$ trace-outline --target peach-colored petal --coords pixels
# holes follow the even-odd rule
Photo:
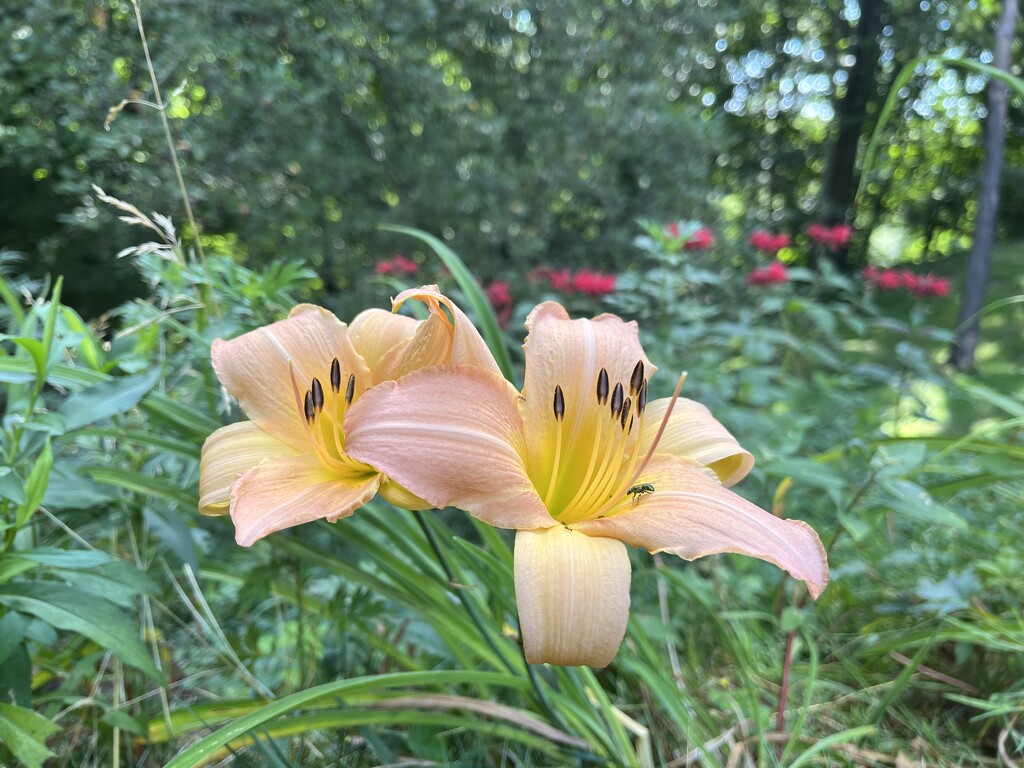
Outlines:
[[[386,382],[365,393],[350,409],[345,419],[346,449],[349,456],[373,466],[412,493],[439,507],[454,505],[495,526],[511,528],[539,528],[555,524],[526,474],[523,457],[525,446],[515,390],[498,374],[473,367],[439,366],[412,372],[397,382]]]
[[[654,552],[670,552],[688,560],[719,553],[738,553],[768,561],[789,572],[794,577],[804,581],[815,599],[828,583],[828,569],[825,551],[816,533],[802,521],[778,518],[721,486],[713,474],[698,463],[657,454],[638,481],[654,485],[655,490],[634,501],[625,499],[612,509],[608,517],[579,523],[575,527],[591,536],[608,536]]]
[[[529,663],[547,663],[571,666],[586,665],[594,667],[606,667],[616,655],[625,633],[629,615],[631,567],[626,547],[616,539],[591,536],[560,526],[539,530],[517,532],[514,555],[514,577],[521,632],[526,658]]]
[[[349,325],[349,336],[356,351],[366,362],[372,372],[374,384],[396,377],[389,376],[385,377],[380,370],[382,360],[413,337],[420,322],[411,317],[397,314],[378,308],[373,308],[359,313]]]
[[[707,408],[698,402],[680,397],[674,406],[665,430],[658,443],[656,452],[691,458],[712,469],[727,488],[744,478],[754,466],[754,456],[743,449],[727,429],[715,419]],[[641,440],[641,451],[645,455],[658,430],[670,402],[670,398],[662,398],[648,403]]]
[[[397,380],[409,372],[433,365],[446,364],[451,354],[452,331],[447,321],[436,315],[431,315],[426,319],[418,324],[415,334],[394,347],[381,359],[374,373],[375,382]]]
[[[637,323],[624,321],[614,315],[604,314],[592,319],[570,319],[565,309],[555,302],[545,302],[532,310],[526,321],[528,336],[524,347],[526,355],[523,418],[530,450],[530,474],[543,486],[552,471],[558,424],[553,417],[553,396],[556,385],[561,387],[564,396],[565,408],[563,441],[565,446],[577,446],[578,453],[572,452],[573,462],[585,467],[596,428],[597,386],[600,370],[607,369],[610,389],[620,382],[628,396],[631,375],[638,361],[643,361],[646,378],[656,371],[639,343]]]
[[[432,315],[441,318],[449,327],[450,336],[448,357],[435,362],[473,366],[500,374],[497,364],[483,339],[471,321],[453,301],[439,291],[437,285],[427,285],[419,288],[409,289],[402,292],[393,299],[393,308],[396,312],[408,299],[422,300]]]
[[[355,373],[357,393],[371,385],[369,370],[350,342],[346,326],[327,310],[309,305],[299,305],[286,319],[244,334],[229,341],[215,340],[212,349],[213,365],[218,377],[228,391],[238,399],[243,410],[260,428],[296,448],[309,447],[301,406],[292,383],[292,370],[301,396],[316,376],[324,386],[328,386],[332,359],[339,358],[343,383]]]
[[[326,471],[314,457],[301,455],[273,459],[247,472],[231,488],[231,516],[236,528],[236,542],[242,546],[249,546],[270,533],[322,518],[332,522],[351,514],[375,496],[379,483],[377,474],[354,474],[347,477]]]
[[[253,422],[243,421],[223,427],[210,434],[202,447],[200,470],[200,490],[199,511],[206,515],[219,515],[228,513],[231,486],[240,476],[266,459],[297,454],[294,449],[260,429]]]

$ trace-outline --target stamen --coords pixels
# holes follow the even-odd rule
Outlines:
[[[630,397],[626,397],[622,407],[620,420],[621,428],[625,430],[627,419],[630,415],[632,402]]]
[[[318,378],[313,378],[311,391],[312,399],[312,405],[315,412],[318,413],[322,411],[324,406],[324,390]]]
[[[340,393],[341,378],[340,363],[338,358],[334,358],[331,364],[330,373],[330,382],[332,390],[335,394]]]
[[[351,405],[354,397],[356,380],[354,373],[350,375],[347,385],[345,399],[347,405]]]
[[[648,381],[645,379],[639,393],[637,404],[637,414],[642,415],[645,410],[648,398]]]
[[[312,424],[315,419],[316,412],[315,411],[311,392],[307,389],[304,399],[304,413],[307,423]]]
[[[630,380],[630,395],[635,397],[639,393],[644,381],[644,364],[642,360],[639,360],[633,369]]]
[[[565,408],[564,397],[560,385],[556,385],[554,395],[554,408],[556,423],[556,438],[554,456],[551,474],[547,491],[544,498],[545,507],[550,511],[550,506],[557,479],[560,463],[562,448],[562,440]]]
[[[619,418],[623,405],[624,392],[621,383],[617,383],[613,391],[611,399],[611,414],[613,419]]]
[[[597,397],[599,405],[606,405],[609,393],[609,377],[606,369],[602,368],[599,374],[597,386]]]

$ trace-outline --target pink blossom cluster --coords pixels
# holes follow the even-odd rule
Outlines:
[[[403,276],[412,275],[419,271],[419,265],[414,261],[403,255],[399,254],[389,259],[379,261],[375,266],[375,273],[382,276],[389,275]]]
[[[503,328],[506,326],[511,316],[513,305],[510,286],[509,282],[505,281],[496,280],[487,284],[484,288],[484,292],[495,311],[499,325]]]
[[[789,277],[787,267],[781,261],[774,261],[766,267],[755,269],[747,275],[746,282],[751,285],[764,286],[787,282]]]
[[[715,239],[714,234],[708,227],[700,227],[689,235],[681,246],[682,250],[705,250],[713,246]],[[665,226],[664,234],[669,238],[673,240],[678,241],[682,239],[681,229],[678,222],[671,222]]]
[[[550,268],[540,268],[530,273],[530,278],[550,281],[551,288],[557,291],[567,293],[576,293],[596,297],[611,294],[616,290],[617,276],[588,269],[581,269],[573,273],[567,268],[555,270]]]
[[[885,291],[905,290],[915,296],[925,298],[947,298],[950,293],[950,282],[948,278],[937,277],[930,273],[921,275],[907,269],[888,269],[880,270],[872,265],[862,270],[862,275],[868,284],[880,290]]]
[[[752,233],[748,239],[749,244],[763,252],[773,255],[783,248],[791,246],[791,238],[786,233],[773,234],[764,230],[757,230]]]
[[[849,243],[852,237],[853,231],[851,226],[844,224],[838,224],[831,227],[821,224],[815,223],[808,226],[807,233],[811,240],[826,246],[831,250],[835,251]]]

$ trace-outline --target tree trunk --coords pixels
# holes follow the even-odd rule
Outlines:
[[[961,371],[972,369],[980,332],[980,312],[983,306],[994,245],[999,201],[999,183],[1003,163],[1005,140],[1005,129],[1010,89],[997,79],[991,78],[988,85],[988,111],[985,130],[985,154],[978,192],[978,211],[972,243],[966,270],[964,287],[958,321],[957,337],[951,349],[950,362]],[[1004,72],[1009,70],[1012,44],[1017,18],[1018,0],[1004,0],[996,31],[993,65]]]
[[[856,163],[860,139],[868,130],[867,107],[875,91],[880,54],[879,36],[882,29],[882,15],[885,5],[884,0],[860,0],[860,15],[855,32],[855,41],[849,53],[856,58],[849,69],[845,95],[836,106],[839,129],[824,177],[821,212],[826,223],[846,223],[857,185]],[[837,264],[844,271],[848,270],[847,248],[843,248],[836,256]]]

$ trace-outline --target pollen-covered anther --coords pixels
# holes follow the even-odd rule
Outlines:
[[[617,383],[612,393],[610,406],[611,414],[613,419],[618,419],[622,410],[623,406],[624,391],[621,383]]]
[[[556,385],[554,392],[553,403],[554,418],[558,421],[564,420],[565,410],[565,403],[563,391],[560,385]]]
[[[356,381],[354,373],[350,375],[347,385],[345,397],[345,403],[350,406],[354,398]]]
[[[600,405],[605,405],[607,402],[609,394],[609,377],[606,369],[602,368],[599,373],[597,387],[597,400]]]
[[[632,372],[630,380],[630,395],[634,397],[639,394],[644,382],[644,364],[642,360],[639,360],[636,364]]]
[[[313,409],[316,413],[322,412],[324,405],[324,391],[321,383],[317,377],[312,380],[311,390],[310,390]]]
[[[332,391],[336,394],[340,392],[341,380],[341,372],[339,358],[334,358],[331,364],[330,373],[330,382]]]

